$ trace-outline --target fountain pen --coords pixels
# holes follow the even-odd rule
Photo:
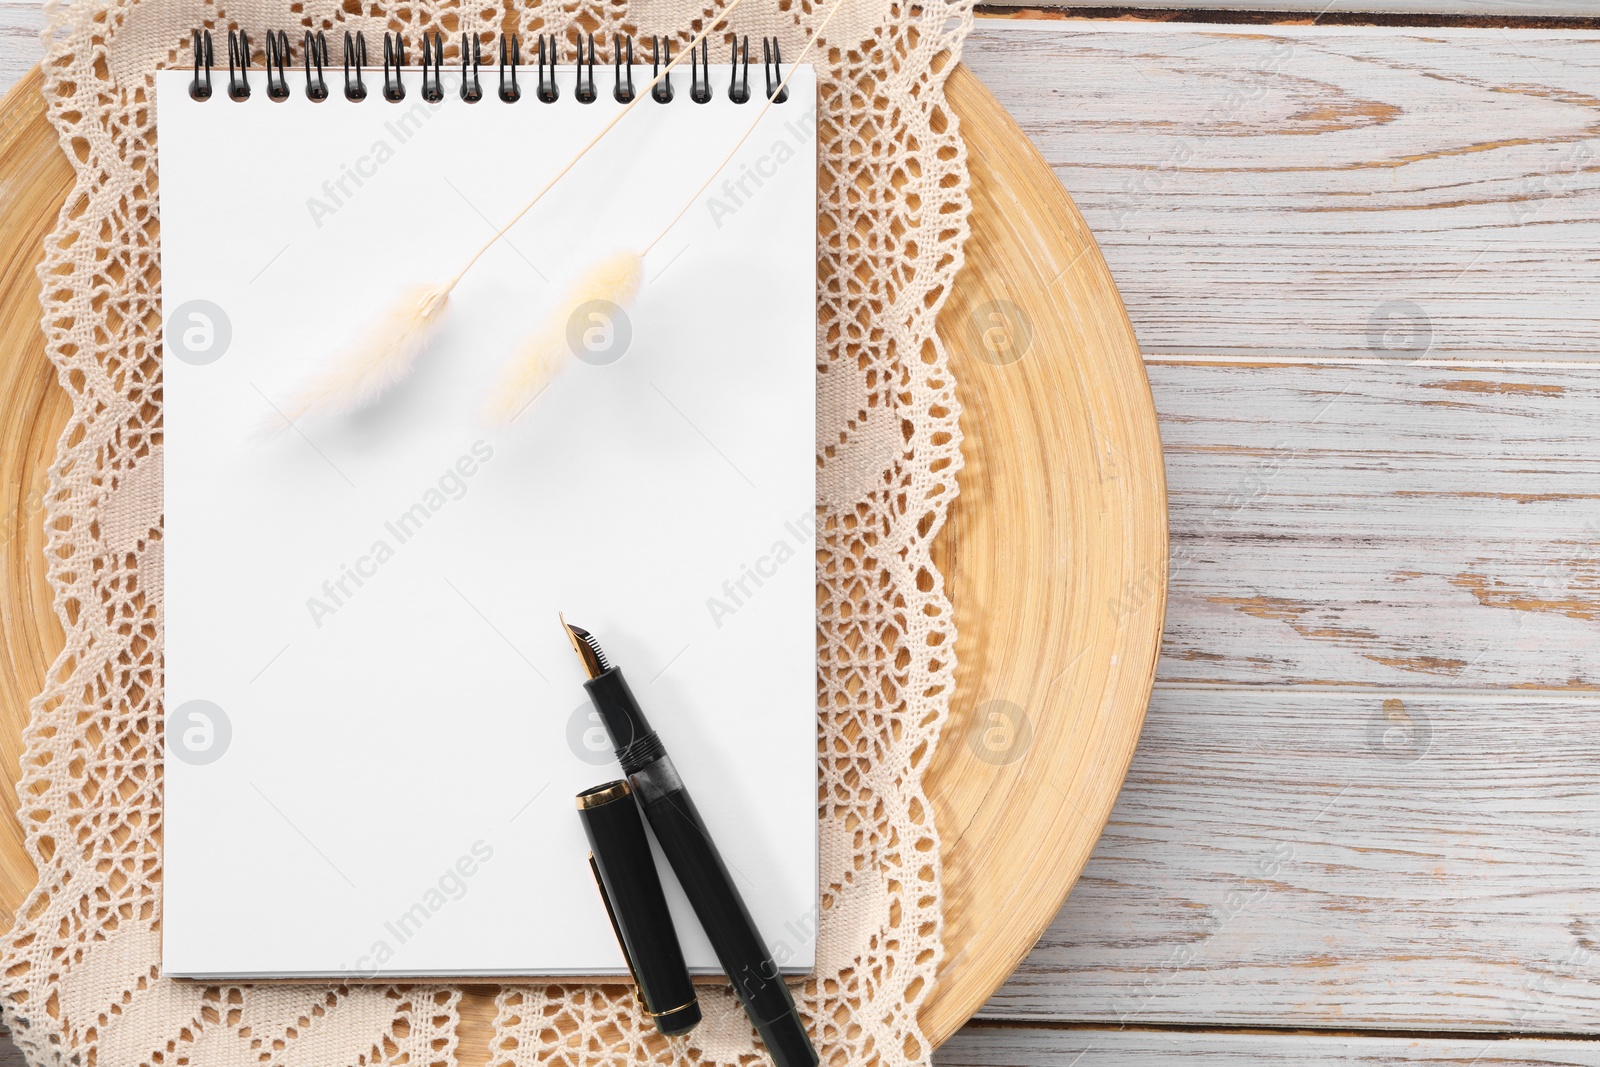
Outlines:
[[[562,625],[587,674],[585,688],[601,718],[635,798],[682,887],[744,1009],[764,1043],[775,1067],[814,1067],[820,1062],[790,993],[691,798],[654,730],[650,727],[619,668],[610,665],[593,634],[562,619]]]

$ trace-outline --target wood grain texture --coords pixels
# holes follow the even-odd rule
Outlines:
[[[43,50],[40,34],[45,26],[42,5],[21,0],[0,0],[0,94],[4,93],[42,58]]]
[[[1595,76],[1563,63],[1578,42],[1594,56],[1594,35],[1320,32],[1113,29],[982,26],[968,55],[1053,159],[1096,229],[1146,346],[1165,445],[1173,533],[1171,598],[1160,685],[1135,768],[1094,859],[1044,941],[982,1013],[991,1018],[1275,1026],[1595,1031],[1600,1025],[1592,881],[1597,801],[1591,696],[1512,698],[1498,688],[1592,689],[1600,596],[1600,507],[1593,432],[1597,407],[1594,169],[1586,157]],[[1520,153],[1566,143],[1574,167],[1516,170]],[[1378,754],[1428,722],[1432,753],[1417,762]],[[1244,1056],[1280,1057],[1256,1035]],[[1139,603],[1137,586],[1107,613]]]
[[[1071,0],[1067,2],[1036,0],[985,0],[985,6],[996,8],[1017,7],[1040,8],[1068,7],[1076,9],[1142,9],[1165,12],[1200,11],[1239,11],[1283,13],[1289,18],[1311,18],[1330,13],[1385,13],[1410,15],[1513,16],[1522,18],[1595,17],[1597,12],[1590,0],[1187,0]],[[0,0],[0,12],[9,7],[36,12],[42,9],[42,0]],[[36,54],[15,71],[18,78],[37,58]],[[10,84],[0,81],[0,92]],[[0,14],[0,26],[6,21]]]
[[[1600,1067],[1600,1043],[1577,1040],[1450,1038],[1425,1038],[1244,1033],[1199,1033],[1081,1029],[1053,1030],[973,1026],[962,1032],[935,1055],[936,1067],[1013,1067],[1021,1063],[1052,1067],[1150,1067],[1169,1063],[1210,1067],[1254,1067],[1267,1062],[1289,1067],[1323,1067],[1336,1063],[1359,1067],[1408,1067],[1422,1064],[1454,1067]]]
[[[1132,756],[1155,671],[1163,606],[1160,589],[1133,617],[1109,621],[1091,608],[1147,573],[1165,574],[1165,506],[1156,420],[1135,337],[1091,234],[1041,158],[997,104],[963,68],[946,83],[971,155],[973,206],[966,264],[940,321],[967,416],[966,471],[936,551],[963,637],[952,714],[925,781],[941,831],[946,893],[946,956],[922,1012],[923,1028],[936,1043],[958,1028],[1027,952],[1087,860]],[[37,263],[41,240],[71,184],[44,113],[35,70],[0,105],[0,185],[0,238],[13,269],[0,292],[0,322],[16,342],[0,351],[0,368],[35,387],[36,405],[8,410],[0,450],[12,521],[39,523],[26,508],[26,490],[40,478],[69,409],[63,392],[52,387],[38,334]],[[27,703],[59,642],[59,627],[42,588],[43,546],[17,543],[2,591],[9,644],[6,718],[0,721],[0,765],[15,773]],[[0,838],[0,906],[14,911],[33,882],[10,807]],[[479,1063],[489,1050],[494,988],[474,985],[461,1000],[463,1063]],[[1113,453],[1149,472],[1145,478],[1114,477],[1103,460]]]
[[[1075,9],[1129,9],[1168,12],[1200,11],[1281,12],[1287,21],[1298,19],[1312,20],[1321,15],[1341,13],[1381,13],[1405,15],[1452,15],[1479,18],[1498,15],[1532,19],[1556,17],[1596,17],[1595,5],[1587,0],[1206,0],[1183,2],[1176,0],[1058,0],[1051,2],[1036,0],[984,0],[986,6],[1039,8],[1068,7]]]
[[[0,737],[18,739],[28,721],[30,701],[42,691],[46,671],[65,644],[44,572],[44,506],[49,467],[71,408],[46,357],[40,323],[39,282],[34,270],[73,174],[37,99],[27,110],[14,107],[15,92],[0,100],[0,241],[6,248],[0,259],[0,397],[0,552]],[[13,801],[20,770],[17,742],[0,742],[0,795],[7,799],[0,809],[0,920],[7,926],[36,877],[26,855]],[[26,92],[32,78],[19,85],[17,93]]]
[[[1365,694],[1158,687],[1128,782],[1089,866],[1037,948],[984,1009],[984,1017],[1091,1020],[1116,1025],[1170,1024],[1600,1033],[1600,905],[1592,886],[1600,856],[1600,699],[1581,697],[1379,691]]]
[[[1600,116],[1600,33],[1335,27],[1175,27],[1159,24],[985,21],[969,38],[965,59],[1041,148],[1097,235],[1146,351],[1315,352],[1414,358],[1426,351],[1492,357],[1521,352],[1556,358],[1591,355],[1600,325]]]
[[[1170,606],[1160,678],[1170,681],[1265,685],[1312,684],[1458,688],[1466,686],[1595,690],[1600,684],[1600,366],[1254,366],[1151,363],[1149,369],[1162,422],[1173,538]],[[1104,609],[1114,615],[1138,602],[1137,590]]]
[[[988,0],[984,7],[1002,7],[1143,9],[1167,12],[1262,11],[1285,14],[1291,21],[1295,15],[1315,15],[1333,12],[1470,15],[1504,14],[1534,18],[1594,16],[1594,7],[1579,0],[1187,0],[1079,0],[1023,4],[1018,0]],[[44,0],[5,0],[5,5],[26,9],[42,10]]]
[[[946,957],[920,1019],[936,1043],[951,1034],[1031,947],[1089,856],[1123,777],[1138,737],[1140,718],[1153,679],[1163,617],[1167,547],[1161,446],[1136,340],[1090,230],[1019,129],[972,76],[958,69],[946,85],[968,148],[973,207],[964,266],[939,321],[963,407],[964,457],[960,493],[933,553],[955,610],[959,648],[952,711],[926,779],[943,841]],[[1151,590],[1136,610],[1114,620],[1095,607],[1135,583]],[[1143,476],[1127,478],[1107,461],[1113,454]],[[1059,888],[1057,904],[1039,908]]]

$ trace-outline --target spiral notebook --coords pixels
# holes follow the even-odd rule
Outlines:
[[[280,413],[294,391],[350,345],[408,286],[443,282],[622,106],[604,41],[587,104],[573,63],[516,70],[520,99],[506,102],[487,46],[478,102],[461,99],[462,69],[397,68],[403,99],[389,101],[382,68],[361,71],[365,100],[350,101],[338,54],[322,71],[323,101],[296,42],[282,75],[250,69],[248,99],[231,99],[227,67],[217,64],[210,99],[194,99],[189,69],[157,73],[165,423],[165,749],[163,972],[178,977],[610,976],[626,969],[590,872],[574,794],[620,775],[556,612],[594,632],[628,678],[676,761],[780,966],[801,973],[813,965],[817,913],[815,611],[816,90],[806,67],[707,191],[689,199],[744,134],[765,98],[758,50],[749,103],[730,100],[731,65],[674,71],[671,101],[644,100],[464,277],[437,336],[406,381],[358,415],[286,421]],[[639,247],[688,202],[687,214],[645,260],[643,288],[628,312],[578,322],[576,357],[510,426],[486,427],[479,414],[505,363],[574,278],[610,250]],[[715,973],[716,960],[666,865],[661,869],[691,969]],[[624,72],[641,89],[651,76],[646,63]]]

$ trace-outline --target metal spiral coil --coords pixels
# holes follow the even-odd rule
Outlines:
[[[595,56],[594,35],[590,32],[587,36],[588,52],[585,58],[584,39],[580,37],[578,43],[576,69],[577,73],[574,96],[580,103],[587,104],[593,103],[598,97],[594,80]]]
[[[466,103],[476,103],[482,99],[483,93],[479,77],[479,72],[481,61],[481,43],[478,35],[469,35],[464,33],[462,39],[461,57],[462,69],[462,82],[460,90],[460,98]],[[470,41],[470,54],[468,46]]]
[[[359,102],[366,99],[367,93],[361,69],[367,64],[367,52],[364,34],[358,31],[353,36],[349,30],[344,33],[344,54],[345,96],[348,101]]]
[[[736,38],[730,44],[730,64],[731,68],[728,98],[736,104],[743,104],[748,102],[750,98],[749,63],[749,46],[748,35],[742,39],[742,58],[740,39]]]
[[[671,64],[671,38],[652,36],[652,80],[660,75],[662,64]],[[656,103],[670,103],[674,94],[671,75],[667,74],[655,87],[651,94]]]
[[[194,74],[189,90],[191,98],[197,101],[207,101],[212,95],[211,69],[213,62],[212,37],[210,31],[196,29],[193,33],[193,52]],[[205,70],[202,78],[202,65]]]
[[[382,93],[384,99],[390,102],[399,102],[405,97],[405,88],[401,75],[401,70],[405,65],[404,40],[398,32],[392,33],[386,32],[384,36],[383,63],[384,83]]]
[[[267,32],[264,51],[267,97],[280,103],[292,95],[287,72],[295,61],[286,31]],[[331,96],[326,76],[330,53],[325,32],[304,30],[302,48],[306,98],[317,103]],[[540,33],[535,54],[535,98],[546,104],[560,99],[559,36]],[[421,98],[430,103],[440,103],[445,95],[443,72],[446,39],[440,30],[422,33]],[[250,99],[251,42],[246,30],[228,29],[228,97],[238,103]],[[363,102],[368,95],[363,72],[369,64],[364,33],[346,30],[343,35],[344,97],[351,102]],[[400,32],[384,32],[381,95],[389,102],[401,102],[407,94],[402,72],[407,68],[405,40]],[[593,32],[577,35],[573,95],[578,102],[589,105],[600,97],[595,74],[598,55]],[[612,34],[613,100],[629,104],[636,96],[633,38],[625,34]],[[192,36],[193,74],[188,93],[196,102],[212,99],[213,42],[210,29],[195,29]],[[462,33],[460,100],[475,104],[485,96],[481,79],[482,39],[478,34]],[[499,100],[512,104],[522,98],[517,72],[521,64],[520,36],[513,33],[499,36]],[[750,81],[750,46],[748,36],[730,35],[730,77],[726,97],[737,105],[753,99]],[[787,100],[778,38],[762,38],[762,57],[767,99],[779,104]],[[709,39],[691,53],[689,100],[702,105],[712,100]],[[653,35],[650,39],[652,81],[672,62],[672,38]],[[659,79],[650,96],[664,105],[676,97],[671,75]]]
[[[559,89],[556,83],[556,70],[558,62],[557,40],[554,34],[546,35],[538,35],[537,65],[537,78],[535,98],[544,103],[553,103],[560,97]]]
[[[782,63],[778,40],[775,36],[769,40],[771,45],[770,62],[768,50],[769,39],[763,37],[763,63],[767,89],[767,98],[777,105],[787,101],[789,95],[787,87],[782,85],[783,79],[781,67]]]
[[[435,30],[432,34],[423,34],[423,54],[421,95],[424,100],[431,103],[442,101],[444,94],[442,78],[442,66],[444,50],[443,34]]]
[[[710,79],[709,48],[709,40],[703,40],[698,57],[691,48],[691,81],[690,98],[695,104],[707,104],[712,98],[712,91]]]
[[[280,31],[266,33],[265,54],[268,98],[276,102],[287,100],[290,94],[286,69],[290,61],[288,39],[285,31]]]
[[[613,39],[614,65],[614,79],[613,97],[617,102],[625,104],[631,102],[636,94],[632,75],[633,57],[633,43],[631,35],[622,35]]]
[[[314,35],[308,30],[304,35],[303,58],[306,80],[306,97],[314,102],[320,102],[328,99],[329,93],[325,78],[325,71],[328,61],[328,48],[325,34],[320,30]],[[313,75],[313,64],[316,71]]]
[[[499,98],[504,102],[511,103],[520,99],[520,89],[518,85],[516,69],[520,61],[520,41],[516,33],[509,36],[509,57],[508,53],[508,38],[502,34],[499,45],[500,76],[499,87]]]
[[[229,30],[229,98],[237,102],[248,99],[251,91],[248,79],[248,72],[250,61],[250,48],[248,36],[242,31]]]

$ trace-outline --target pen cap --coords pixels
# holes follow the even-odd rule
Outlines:
[[[670,914],[641,817],[626,781],[619,780],[595,787],[577,795],[577,806],[591,847],[590,864],[614,930],[647,1012],[664,1035],[688,1033],[701,1019],[701,1014]]]

